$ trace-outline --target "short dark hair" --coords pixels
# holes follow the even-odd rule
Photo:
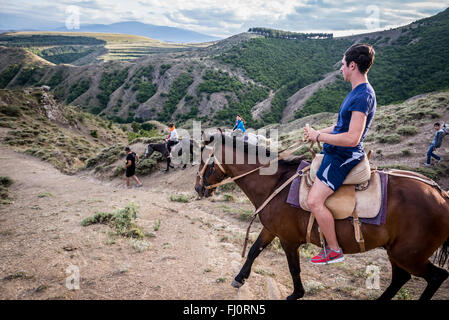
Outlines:
[[[440,126],[440,124],[441,123],[438,122],[434,123],[434,126]]]
[[[355,62],[359,70],[362,74],[366,74],[369,70],[374,62],[375,50],[371,45],[367,44],[355,44],[346,50],[345,55],[344,53],[347,66],[353,61]]]
[[[130,147],[128,145],[126,148],[125,146],[125,151],[131,151]]]
[[[170,128],[174,126],[174,123],[170,123],[169,126]]]

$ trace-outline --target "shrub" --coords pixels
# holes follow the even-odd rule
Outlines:
[[[13,183],[13,181],[10,177],[4,176],[0,176],[0,186],[6,187],[10,187]]]
[[[171,194],[170,197],[170,201],[186,203],[190,202],[190,197],[186,195],[180,194],[175,195]]]
[[[407,148],[408,149],[405,149],[401,150],[401,155],[404,156],[411,156],[411,150]]]
[[[160,73],[159,71],[160,76],[164,75],[167,70],[171,68],[171,65],[169,64],[162,64],[160,67]]]
[[[396,131],[399,135],[406,136],[412,136],[417,134],[418,132],[417,128],[413,126],[400,126]]]
[[[0,88],[5,88],[11,80],[15,77],[19,70],[20,70],[21,66],[20,64],[12,64],[14,65],[9,65],[0,75]]]
[[[401,136],[397,134],[390,134],[392,135],[378,136],[377,138],[378,142],[382,143],[393,144],[399,143],[401,140]]]
[[[136,173],[140,175],[145,175],[149,174],[154,171],[157,167],[157,160],[154,159],[153,156],[152,157],[145,159],[141,160],[139,164],[136,169]]]
[[[74,84],[70,89],[69,94],[66,100],[67,103],[70,103],[83,94],[89,89],[90,85],[90,80],[88,79],[81,79],[81,80]]]
[[[128,75],[128,68],[121,70],[115,70],[109,73],[105,72],[103,73],[99,85],[99,89],[102,91],[97,96],[101,106],[100,111],[106,107],[110,99],[110,95],[122,85],[126,79]]]
[[[98,134],[97,130],[91,130],[90,133],[90,135],[94,138],[98,139]]]
[[[251,221],[253,217],[253,211],[251,210],[241,210],[239,217],[239,220],[244,221]]]
[[[81,223],[82,226],[87,226],[100,223],[109,225],[115,229],[117,235],[133,238],[140,239],[144,239],[144,234],[139,226],[138,226],[133,222],[137,217],[138,210],[135,204],[131,203],[123,209],[119,209],[114,213],[101,212],[97,213],[93,216],[83,219]]]
[[[20,107],[16,106],[5,106],[0,109],[0,112],[4,114],[5,115],[12,117],[16,117],[20,116],[21,112]]]
[[[157,89],[157,85],[154,84],[148,81],[143,81],[145,82],[141,82],[138,86],[138,90],[139,90],[136,96],[136,100],[141,103],[143,103],[153,96],[156,93]]]

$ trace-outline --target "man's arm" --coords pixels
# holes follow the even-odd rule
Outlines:
[[[316,141],[316,137],[320,134],[318,140],[318,141],[326,143],[337,146],[348,147],[355,147],[359,143],[365,128],[366,121],[367,117],[365,113],[358,111],[352,111],[350,124],[349,131],[344,133],[338,134],[331,134],[328,132],[321,131],[319,132],[311,128],[309,130],[309,140]],[[326,128],[325,130],[330,129]]]
[[[335,126],[334,124],[333,126],[331,126],[327,128],[318,130],[319,132],[324,133],[332,133],[333,130]]]

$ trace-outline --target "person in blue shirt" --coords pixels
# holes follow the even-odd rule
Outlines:
[[[438,122],[434,124],[435,134],[430,146],[427,152],[427,160],[425,164],[423,165],[428,166],[432,165],[431,164],[431,157],[436,158],[438,164],[441,160],[441,157],[440,157],[434,153],[433,152],[435,149],[440,147],[444,136],[445,134],[443,129],[441,129],[440,122],[439,124]]]
[[[238,114],[236,117],[236,121],[234,127],[233,126],[233,131],[240,130],[243,134],[246,131],[244,126],[246,123],[242,117]]]
[[[333,216],[325,205],[325,200],[340,187],[348,174],[364,157],[363,142],[371,125],[376,109],[376,96],[374,90],[368,81],[367,74],[373,63],[375,52],[372,46],[365,44],[356,44],[347,49],[343,57],[340,71],[345,81],[350,82],[352,86],[352,90],[346,97],[340,107],[337,124],[319,131],[309,127],[304,128],[304,134],[309,140],[323,142],[323,149],[324,157],[308,196],[308,204],[311,211],[314,215],[325,237],[327,244],[319,254],[309,261],[314,264],[319,265],[344,261],[343,253],[337,241]]]

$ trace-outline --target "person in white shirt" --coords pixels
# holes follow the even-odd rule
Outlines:
[[[169,157],[171,157],[171,150],[172,146],[176,145],[179,141],[178,139],[178,135],[174,123],[171,123],[169,126],[169,132],[170,132],[167,138],[166,137],[167,149],[168,149]]]

